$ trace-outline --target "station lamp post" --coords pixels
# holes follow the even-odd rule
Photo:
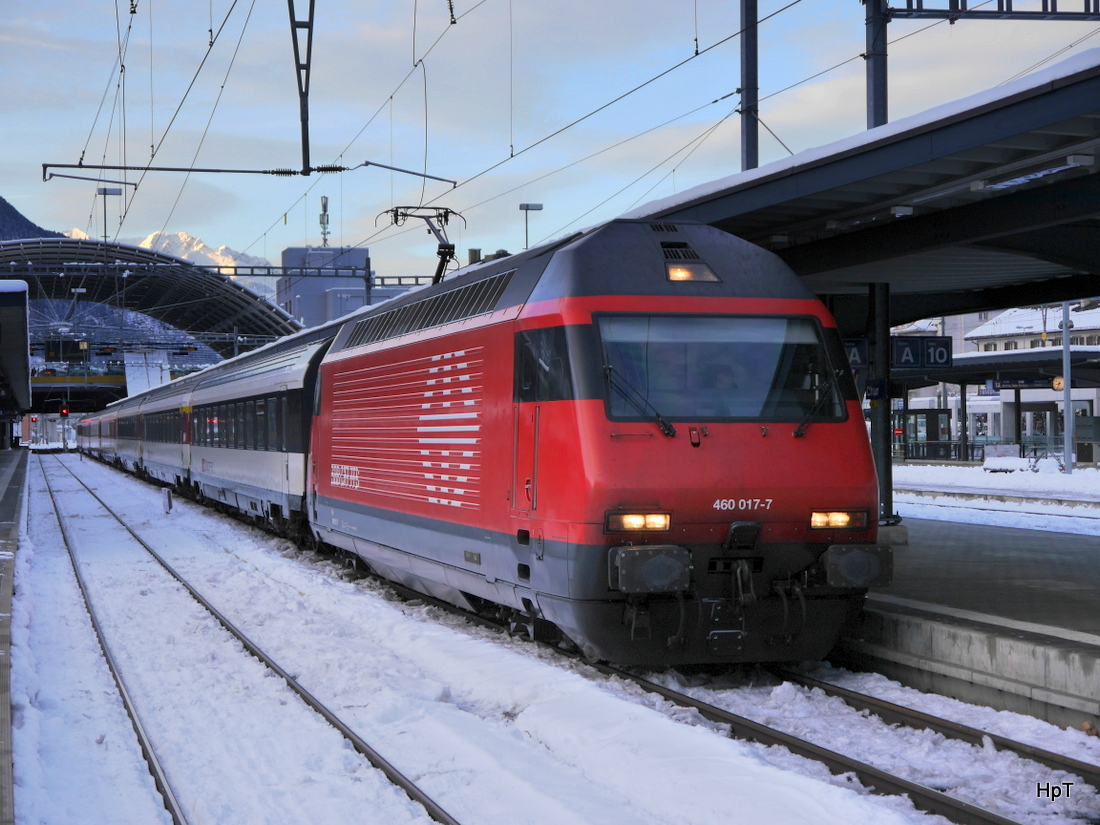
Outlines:
[[[1061,325],[1062,337],[1063,378],[1063,435],[1064,473],[1072,474],[1075,457],[1075,425],[1074,412],[1072,404],[1072,370],[1071,331],[1073,324],[1069,316],[1069,302],[1062,302],[1062,321]]]
[[[525,218],[525,249],[529,247],[528,217],[530,211],[541,211],[543,208],[543,204],[539,203],[519,203],[519,209],[524,212]]]
[[[104,239],[106,244],[109,240],[109,236],[107,226],[107,206],[106,201],[108,195],[122,196],[122,188],[98,187],[96,195],[103,196],[103,202]]]

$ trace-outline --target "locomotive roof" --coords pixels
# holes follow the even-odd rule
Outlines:
[[[625,220],[619,219],[603,225],[573,240],[558,251],[528,300],[533,301],[565,297],[607,295],[648,295],[806,299],[814,297],[800,279],[779,257],[749,242],[704,224]],[[699,261],[708,265],[718,277],[717,281],[670,281],[665,264],[671,261]]]
[[[792,270],[776,255],[706,224],[658,222],[620,219],[527,251],[468,267],[441,284],[419,289],[349,316],[331,351],[335,352],[358,347],[537,301],[596,295],[649,295],[807,299],[814,297]],[[705,262],[717,276],[713,281],[671,281],[665,264],[671,261]]]

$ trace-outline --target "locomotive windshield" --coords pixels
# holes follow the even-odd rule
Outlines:
[[[611,315],[597,318],[602,347],[606,400],[610,417],[617,419],[808,421],[840,421],[846,416],[842,390],[816,321],[806,318],[718,316]]]

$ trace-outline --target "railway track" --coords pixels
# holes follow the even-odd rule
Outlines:
[[[622,670],[604,665],[592,665],[601,673],[627,680],[680,706],[694,708],[704,718],[727,726],[734,736],[771,745],[778,744],[799,755],[821,762],[836,774],[853,774],[874,793],[908,795],[916,807],[960,823],[1010,823],[1014,820],[905,779],[807,741],[698,700],[688,695]],[[1030,746],[1012,743],[990,734],[970,729],[956,737],[981,745],[987,736],[1000,749],[1012,750],[1024,758],[1040,762],[1053,769],[1064,770],[1080,776],[1087,782],[1096,783],[1096,768],[1044,752]],[[847,691],[857,708],[870,710],[891,724],[904,721],[897,716],[906,712],[902,709],[890,711],[871,697],[859,697]],[[960,726],[925,715],[915,716],[909,714],[905,723],[919,727],[930,727],[941,732]],[[420,594],[405,590],[403,595],[446,609],[469,620],[471,616]],[[789,681],[798,681],[806,687],[826,687],[805,677],[782,673],[779,678]],[[501,623],[481,619],[478,623],[506,632],[511,629]],[[830,687],[835,696],[842,690]]]
[[[706,720],[728,726],[731,736],[744,740],[785,747],[796,755],[822,763],[835,774],[854,774],[870,792],[881,795],[907,795],[918,809],[941,816],[960,825],[1015,825],[1018,821],[875,767],[861,760],[823,747],[805,739],[713,705],[624,669],[604,663],[585,662],[587,666],[604,675],[632,683],[646,692],[658,695],[679,707],[694,709]],[[841,688],[780,668],[774,668],[777,678],[811,688],[818,688],[829,695],[839,697],[856,710],[867,710],[889,724],[902,724],[908,727],[929,729],[982,748],[987,738],[1000,750],[1006,750],[1050,768],[1074,774],[1095,787],[1100,787],[1100,768],[1023,743]],[[404,588],[389,581],[380,580],[404,597],[421,601],[481,625],[512,635],[518,635],[507,624],[468,614],[447,603]],[[556,654],[584,662],[579,654],[564,651],[552,643],[535,642]]]
[[[731,736],[739,739],[784,747],[796,755],[822,763],[835,774],[854,774],[870,792],[881,795],[907,795],[917,809],[941,816],[960,825],[1013,825],[1018,821],[876,767],[856,758],[829,749],[802,738],[713,705],[624,669],[603,663],[584,662],[603,675],[627,681],[680,707],[694,709],[706,720],[728,726]],[[1100,767],[1023,743],[825,683],[783,668],[770,669],[779,678],[841,698],[855,710],[866,710],[889,724],[901,724],[911,728],[929,729],[983,749],[987,740],[999,750],[1007,751],[1050,768],[1079,776],[1087,783],[1100,788]],[[380,581],[404,597],[421,601],[481,625],[515,636],[515,628],[488,618],[471,616],[449,604],[407,589],[386,580]],[[578,654],[564,651],[552,643],[535,642],[557,654],[579,661],[585,661]]]
[[[773,672],[779,678],[841,699],[854,709],[874,714],[890,724],[899,724],[916,729],[928,729],[950,738],[982,746],[986,740],[999,750],[1011,752],[1022,758],[1037,762],[1053,769],[1076,775],[1095,788],[1100,789],[1100,765],[1089,764],[1073,758],[929,714],[832,684],[783,668],[773,668]]]
[[[737,738],[786,748],[795,754],[824,764],[834,774],[854,774],[869,791],[884,795],[907,795],[918,809],[941,816],[960,825],[1012,825],[1017,822],[994,812],[880,769],[848,755],[827,749],[808,740],[747,718],[652,681],[623,669],[601,663],[591,665],[603,674],[628,681],[648,692],[656,694],[679,706],[694,709],[705,719],[729,726],[731,735]]]
[[[53,462],[78,484],[120,528],[119,538],[139,547],[179,584],[223,628],[270,671],[278,676],[314,711],[319,715],[390,781],[415,802],[421,805],[430,818],[444,825],[459,825],[458,821],[373,748],[334,713],[300,684],[291,674],[272,659],[210,603],[144,540],[93,490],[89,487],[64,463],[55,458]],[[55,493],[56,476],[51,483],[51,473],[47,471],[44,458],[39,457],[39,465],[82,596],[105,659],[135,731],[141,750],[174,825],[188,825],[188,820],[160,756],[141,716],[138,705],[112,649],[111,641],[97,612],[94,593],[83,571],[88,559],[81,560],[80,541],[76,539]]]

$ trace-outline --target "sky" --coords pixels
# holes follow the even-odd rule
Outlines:
[[[125,182],[125,197],[107,197],[106,232],[114,240],[138,240],[156,231],[185,232],[278,263],[283,247],[321,245],[321,197],[328,197],[330,245],[367,245],[378,275],[431,274],[437,244],[418,218],[393,227],[387,211],[396,206],[441,206],[458,212],[446,228],[463,261],[468,248],[516,250],[531,244],[561,236],[740,170],[738,3],[715,0],[560,0],[554,3],[491,0],[377,1],[319,0],[316,5],[309,96],[310,165],[380,163],[455,181],[451,184],[368,166],[340,174],[280,177],[245,174],[101,173]],[[229,169],[301,169],[301,129],[289,14],[282,0],[83,0],[8,0],[0,42],[0,195],[43,228],[104,236],[104,207],[93,180],[42,179],[42,164],[148,165]],[[761,165],[864,130],[864,8],[857,0],[760,0],[760,118],[767,128],[760,137]],[[1061,60],[1100,43],[1097,24],[1061,22],[894,20],[890,25],[890,119],[895,120],[1001,84],[1051,59]],[[525,216],[517,207],[523,202],[545,205]],[[309,2],[296,0],[297,17],[304,20]],[[1039,1],[1021,0],[1016,9],[1039,7]]]

